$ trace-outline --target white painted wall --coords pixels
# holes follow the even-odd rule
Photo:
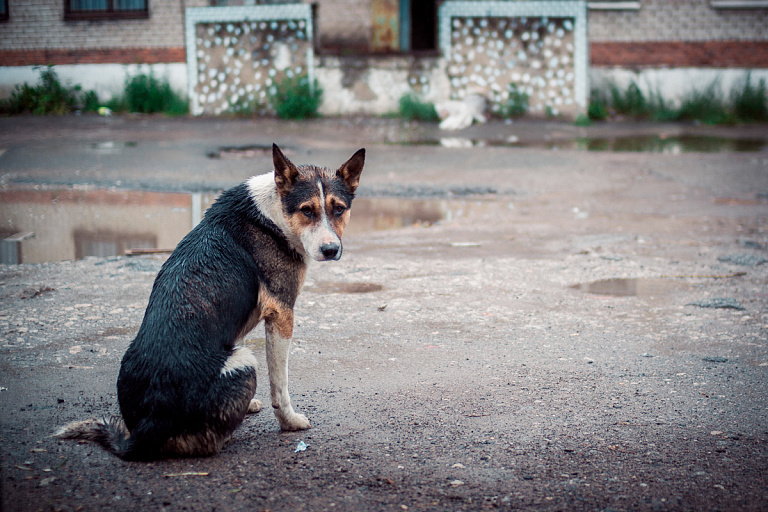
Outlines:
[[[343,73],[340,63],[331,58],[325,57],[325,65],[315,67],[315,75],[323,92],[323,101],[319,110],[322,115],[341,115],[358,114],[381,115],[399,111],[399,98],[414,91],[408,81],[408,70],[384,64],[379,67],[371,66],[360,74],[357,82],[350,87],[343,87]],[[445,64],[441,59],[440,64],[426,74],[429,91],[425,94],[418,95],[422,100],[432,102],[445,101],[449,96],[449,84],[445,69]]]
[[[92,64],[58,65],[53,68],[62,83],[72,86],[80,85],[84,91],[95,90],[100,100],[105,101],[123,92],[126,78],[130,76],[153,73],[155,77],[161,80],[168,80],[172,88],[186,97],[187,85],[186,63],[163,63],[161,64],[128,65],[120,64]],[[40,66],[20,66],[18,67],[0,67],[0,98],[7,98],[11,93],[16,85],[26,83],[33,85],[38,83],[40,74]]]
[[[768,80],[768,69],[721,69],[699,68],[647,69],[637,71],[615,68],[590,68],[590,88],[601,87],[611,81],[624,91],[633,79],[644,92],[660,92],[665,99],[678,103],[688,93],[695,89],[701,90],[717,79],[726,98],[733,86],[743,80],[747,72],[751,72],[752,83],[756,85],[760,79]],[[359,97],[354,88],[341,87],[342,73],[339,67],[330,66],[316,68],[316,76],[325,93],[321,113],[327,115],[367,114],[378,115],[397,111],[400,97],[410,91],[405,70],[370,68],[363,78],[367,93],[374,97]],[[185,95],[187,90],[187,72],[185,63],[146,65],[98,64],[56,65],[55,70],[62,82],[71,85],[79,84],[85,90],[95,90],[102,102],[122,93],[126,78],[141,73],[153,73],[158,79],[167,79],[174,90]],[[15,85],[26,82],[31,85],[38,83],[40,71],[38,66],[0,67],[0,98],[8,98]],[[441,64],[429,76],[431,90],[423,99],[434,102],[445,100],[449,91],[444,69]]]

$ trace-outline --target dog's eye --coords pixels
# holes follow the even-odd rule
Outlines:
[[[336,216],[340,216],[346,211],[346,207],[341,205],[336,205],[334,209],[334,213]]]
[[[314,212],[312,208],[309,206],[303,206],[300,211],[308,218],[312,218],[314,216]]]

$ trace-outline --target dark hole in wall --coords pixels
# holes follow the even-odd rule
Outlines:
[[[437,46],[437,6],[435,0],[411,0],[410,5],[411,27],[411,50],[415,52],[436,50]]]

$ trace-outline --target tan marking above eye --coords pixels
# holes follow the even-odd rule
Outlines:
[[[318,199],[313,199],[315,200],[305,202],[299,206],[299,212],[307,218],[310,219],[315,217],[318,213],[319,208]],[[310,213],[310,215],[306,214]]]
[[[348,206],[345,202],[334,196],[328,196],[326,200],[326,205],[327,211],[329,211],[331,215],[335,216],[335,211],[337,207],[343,207],[344,211],[348,210]]]

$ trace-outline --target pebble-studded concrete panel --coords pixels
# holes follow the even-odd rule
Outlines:
[[[529,110],[532,114],[577,115],[586,107],[588,49],[586,39],[586,6],[583,1],[541,2],[478,2],[447,2],[441,6],[439,14],[441,50],[447,61],[446,71],[450,82],[450,95],[452,99],[462,99],[468,94],[479,93],[487,99],[493,112],[499,112],[509,100],[511,83],[517,92],[527,95]]]
[[[226,8],[207,9],[188,9],[188,25],[187,29],[189,90],[193,114],[221,114],[247,108],[269,112],[269,96],[283,79],[301,76],[313,76],[312,25],[309,10],[296,12],[295,5],[285,6],[261,6],[257,9],[249,8],[233,8],[223,13]],[[190,23],[190,10],[194,15]]]
[[[528,96],[530,110],[541,113],[549,110],[552,114],[572,110],[574,105],[574,59],[573,19],[568,18],[452,18],[451,44],[452,50],[447,70],[450,80],[452,97],[460,99],[468,93],[482,91],[495,111],[509,100],[509,85],[514,83],[517,89]]]

